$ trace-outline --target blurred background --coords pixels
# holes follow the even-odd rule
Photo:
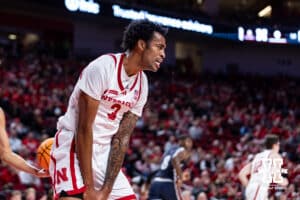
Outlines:
[[[132,19],[147,19],[161,23],[170,29],[167,39],[166,59],[158,73],[148,73],[150,94],[143,117],[139,120],[126,157],[124,168],[140,200],[147,200],[148,185],[159,166],[161,157],[166,150],[176,144],[176,136],[180,134],[188,134],[194,139],[194,147],[191,159],[183,165],[185,177],[183,192],[185,200],[223,200],[243,199],[244,190],[237,178],[237,173],[255,154],[262,150],[263,137],[269,133],[278,134],[281,140],[281,154],[284,158],[284,168],[288,168],[289,187],[270,190],[270,199],[300,199],[300,91],[299,87],[300,65],[299,51],[300,43],[300,1],[296,0],[125,0],[26,0],[2,0],[0,8],[0,105],[7,113],[7,128],[12,149],[30,161],[35,162],[37,148],[41,141],[55,135],[57,118],[65,112],[69,96],[80,72],[89,62],[102,54],[120,52],[120,45],[124,28]],[[25,173],[16,171],[1,162],[0,167],[0,199],[46,199],[52,183],[47,179],[40,180]]]

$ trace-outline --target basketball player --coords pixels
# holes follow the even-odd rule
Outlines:
[[[286,186],[288,184],[288,180],[282,177],[281,174],[282,157],[279,153],[280,146],[279,139],[277,135],[270,134],[266,136],[265,141],[265,145],[266,149],[260,153],[256,154],[253,161],[244,166],[239,173],[239,179],[246,188],[245,194],[247,200],[268,200],[268,190],[271,182],[275,182],[282,186]],[[250,175],[250,179],[247,178],[248,175]]]
[[[180,136],[179,139],[179,146],[175,147],[172,147],[169,151],[165,152],[162,160],[160,168],[156,174],[150,186],[149,193],[149,200],[178,200],[182,199],[180,195],[180,189],[182,182],[182,170],[180,165],[181,161],[186,160],[190,155],[191,150],[193,145],[193,142],[191,138],[187,136]]]
[[[55,136],[55,141],[51,153],[50,172],[52,179],[56,198],[68,200],[74,199],[97,200],[132,200],[137,199],[126,177],[120,170],[129,144],[129,140],[138,119],[141,115],[148,96],[148,82],[144,70],[157,71],[165,57],[166,41],[165,37],[167,30],[159,25],[143,19],[129,24],[124,32],[122,46],[126,52],[122,53],[103,55],[91,62],[82,72],[70,97],[67,111],[58,121],[58,131]]]
[[[49,175],[45,170],[39,169],[31,165],[27,162],[21,157],[17,154],[16,154],[11,150],[8,137],[6,131],[5,127],[6,121],[4,112],[0,106],[0,159],[11,166],[17,169],[34,175],[38,177],[49,177]]]

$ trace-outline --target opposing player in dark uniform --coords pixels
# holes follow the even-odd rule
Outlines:
[[[180,187],[182,183],[182,175],[181,162],[189,158],[193,143],[191,138],[187,136],[179,136],[178,141],[179,145],[172,148],[164,154],[161,164],[160,168],[153,179],[150,187],[149,196],[149,200],[181,200],[180,191]]]

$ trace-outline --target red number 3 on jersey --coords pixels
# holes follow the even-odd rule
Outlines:
[[[111,107],[112,110],[113,108],[113,112],[107,114],[108,118],[112,120],[115,120],[117,113],[121,108],[121,105],[119,104],[113,104]]]

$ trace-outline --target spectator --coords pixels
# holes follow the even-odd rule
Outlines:
[[[204,192],[200,192],[197,196],[197,199],[195,200],[208,200],[207,197],[207,196]]]
[[[25,190],[25,200],[36,200],[36,190],[33,188],[31,187]]]
[[[182,195],[182,200],[194,200],[194,197],[192,195],[190,190],[184,190],[183,192],[182,190],[182,194],[181,197]]]
[[[22,195],[21,191],[17,190],[13,190],[15,191],[12,191],[11,195],[10,200],[22,200]]]

